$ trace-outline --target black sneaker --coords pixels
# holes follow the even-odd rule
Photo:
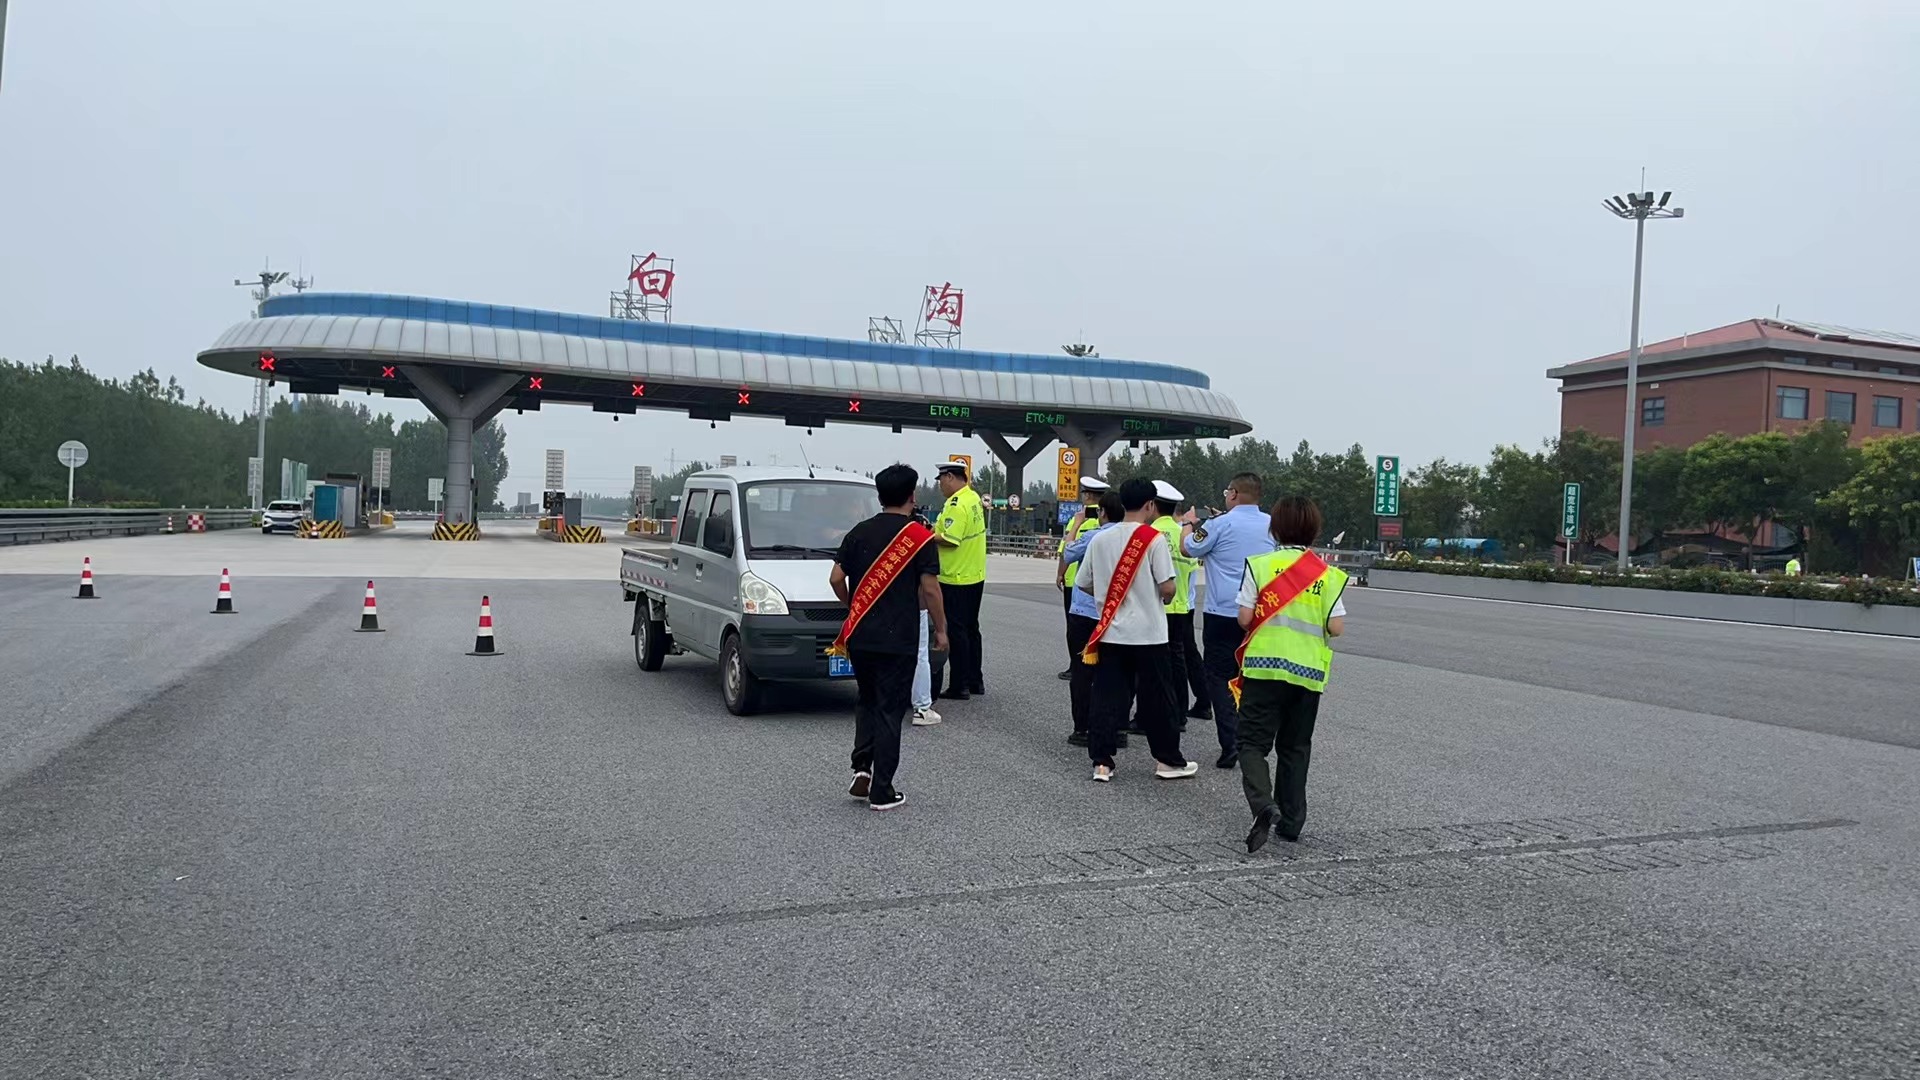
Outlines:
[[[970,696],[969,691],[958,689],[950,689],[938,695],[943,699],[948,700],[968,700]]]
[[[1067,740],[1071,746],[1086,747],[1090,741],[1088,733],[1083,731],[1075,731],[1068,736]]]
[[[1136,715],[1125,728],[1124,732],[1128,734],[1144,735],[1148,733]]]
[[[1213,716],[1213,711],[1210,705],[1197,703],[1186,714],[1188,718],[1199,720],[1211,720]]]
[[[984,685],[975,685],[970,687],[968,692],[972,695],[981,696],[985,696],[987,692]]]
[[[1124,749],[1128,747],[1130,743],[1129,735],[1124,731],[1118,734],[1115,748]]]
[[[1276,812],[1274,807],[1265,808],[1255,817],[1252,827],[1246,837],[1246,845],[1249,855],[1264,847],[1272,833]]]
[[[1216,762],[1216,768],[1223,769],[1230,769],[1237,766],[1237,750],[1223,750]]]
[[[858,799],[866,799],[870,796],[871,778],[871,773],[864,771],[856,771],[847,792],[850,797]]]
[[[1057,675],[1057,679],[1061,681],[1070,681],[1072,677],[1072,669],[1061,670]]]
[[[875,811],[888,811],[902,806],[906,800],[904,794],[896,790],[889,793],[874,796],[869,803],[869,809]]]

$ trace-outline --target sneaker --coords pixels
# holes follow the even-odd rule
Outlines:
[[[1275,808],[1270,807],[1262,810],[1255,818],[1252,827],[1246,837],[1246,845],[1249,855],[1263,848],[1272,834],[1275,819],[1277,815]]]
[[[987,692],[984,685],[975,685],[970,687],[968,691],[971,695],[978,696],[985,696]]]
[[[1163,780],[1172,780],[1193,777],[1197,772],[1199,767],[1197,762],[1188,759],[1183,765],[1175,766],[1156,761],[1156,776]]]
[[[1124,730],[1117,735],[1116,746],[1117,749],[1124,749],[1129,747],[1130,740],[1128,735]]]
[[[950,689],[942,693],[936,694],[937,697],[948,700],[968,700],[970,696],[969,691],[958,689]]]
[[[1213,716],[1213,711],[1210,705],[1197,702],[1186,714],[1188,718],[1200,720],[1211,720]]]
[[[1075,731],[1068,736],[1067,740],[1071,746],[1086,747],[1089,743],[1090,739],[1088,733],[1083,731]]]
[[[875,797],[869,803],[869,809],[878,812],[891,810],[902,806],[906,800],[904,794],[896,790],[891,793]]]
[[[914,708],[911,722],[912,726],[932,726],[941,723],[942,719],[941,715],[931,708]]]
[[[1223,750],[1216,762],[1216,767],[1222,770],[1236,768],[1238,759],[1236,750]]]
[[[860,799],[865,799],[869,798],[872,777],[870,772],[864,771],[856,771],[848,790],[848,795],[853,798]]]
[[[1128,723],[1124,729],[1124,734],[1145,735],[1148,733],[1137,716]]]
[[[1096,782],[1106,783],[1111,782],[1113,772],[1112,768],[1103,764],[1101,765],[1096,765],[1093,770],[1092,780]]]
[[[1057,673],[1057,679],[1061,681],[1070,681],[1072,677],[1072,669],[1067,669]]]

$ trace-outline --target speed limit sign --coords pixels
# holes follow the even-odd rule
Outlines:
[[[1008,497],[1008,505],[1010,509],[1017,510],[1021,508],[1021,497],[1017,494],[1010,494]]]
[[[1057,498],[1062,501],[1070,503],[1079,501],[1080,460],[1078,450],[1071,447],[1062,447],[1058,452],[1058,467],[1055,487]]]

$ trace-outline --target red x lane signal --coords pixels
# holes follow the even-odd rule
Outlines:
[[[528,390],[539,391],[543,389],[543,377],[535,376],[530,376],[528,382]]]
[[[635,383],[631,385],[631,397],[645,397],[645,383]]]
[[[750,405],[750,391],[743,389],[737,392],[737,405],[746,406]]]
[[[381,374],[383,379],[397,379],[396,368],[393,366],[384,366],[383,364]]]
[[[849,399],[848,404],[847,413],[861,413],[861,401],[858,399]]]
[[[277,359],[273,353],[269,352],[263,352],[259,355],[258,362],[258,370],[265,372],[276,372],[276,367]]]

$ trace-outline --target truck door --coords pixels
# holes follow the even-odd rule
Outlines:
[[[670,587],[666,602],[668,621],[677,643],[690,651],[711,658],[717,655],[717,650],[707,644],[708,636],[707,627],[713,616],[705,607],[704,571],[696,572],[695,562],[701,559],[700,541],[712,494],[711,488],[689,488],[682,498],[678,528],[668,554]]]
[[[706,629],[711,647],[718,652],[723,634],[733,615],[739,611],[739,588],[740,572],[735,559],[735,531],[734,496],[730,490],[716,489],[701,534],[701,549],[694,565],[704,590],[703,599],[714,606],[707,611],[712,621]]]

